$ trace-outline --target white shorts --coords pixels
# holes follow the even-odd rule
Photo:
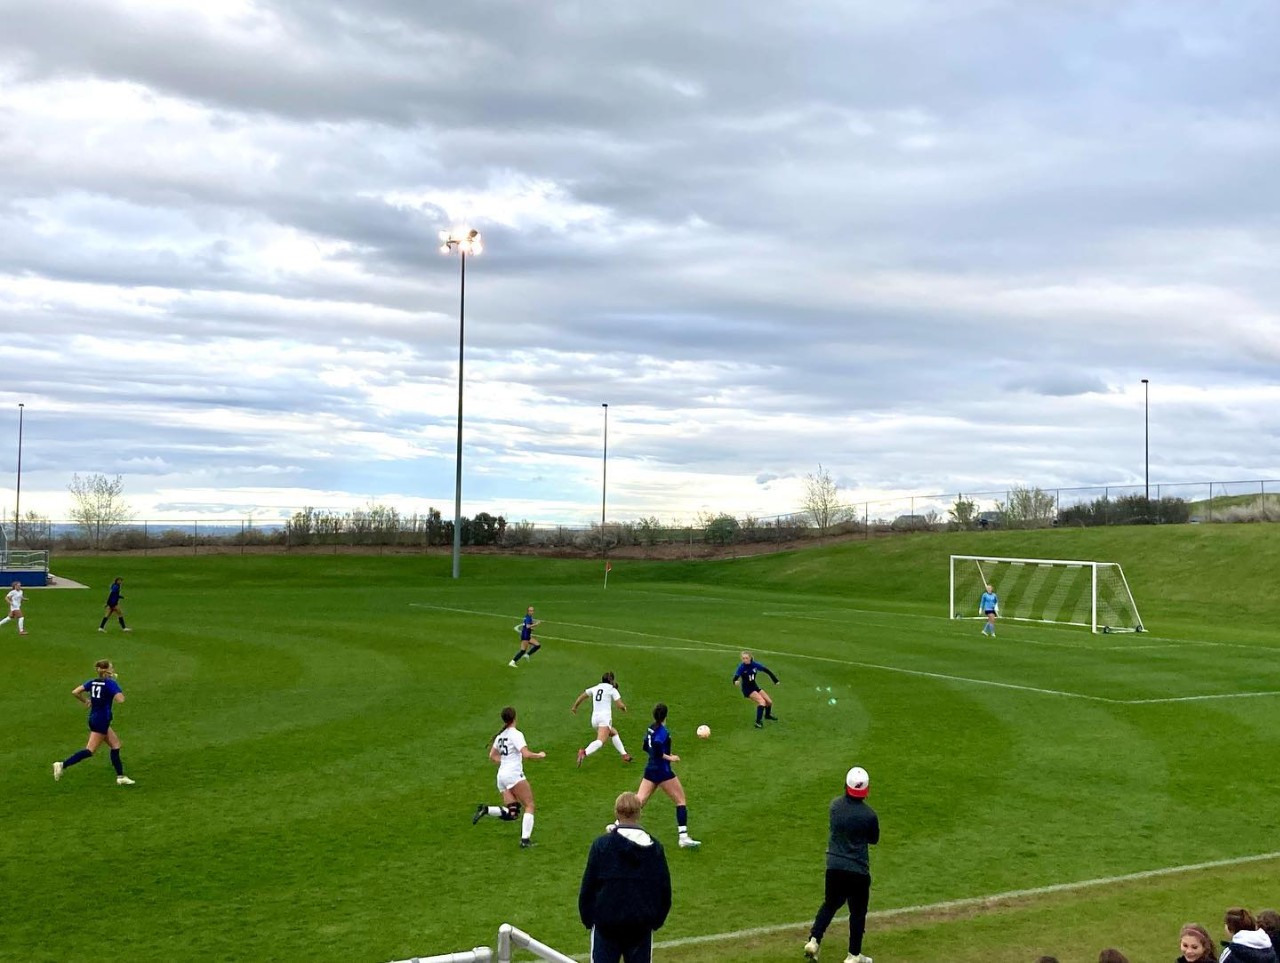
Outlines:
[[[522,770],[514,773],[505,773],[499,772],[496,783],[499,791],[504,792],[509,790],[514,786],[526,778]]]
[[[605,726],[612,728],[611,714],[593,714],[591,720],[592,727],[597,729],[600,727]]]

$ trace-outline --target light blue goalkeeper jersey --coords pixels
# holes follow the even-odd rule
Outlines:
[[[984,614],[989,611],[998,611],[998,595],[993,592],[984,592],[980,601],[980,612]]]

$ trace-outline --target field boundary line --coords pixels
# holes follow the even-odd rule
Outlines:
[[[1132,873],[1008,891],[996,894],[873,911],[868,914],[868,920],[887,920],[904,915],[988,906],[1011,900],[1082,890],[1096,887],[1247,864],[1280,858],[1280,851],[1142,871]],[[655,942],[654,948],[669,948],[765,935],[811,926],[811,919],[797,922],[756,927],[736,931]],[[842,914],[840,920],[848,918]]]
[[[825,662],[838,665],[869,669],[947,681],[1090,701],[1110,705],[1149,705],[1167,703],[1208,701],[1226,699],[1280,696],[1280,690],[1134,699],[1119,699],[1063,690],[974,678],[910,668],[759,647],[754,647],[752,651],[789,658]],[[644,638],[685,643],[712,651],[732,651],[740,649],[738,645],[589,624],[552,620],[545,624],[571,627],[588,628],[607,633],[625,634]],[[410,602],[411,607],[423,608],[493,618],[509,618],[509,615],[426,603]],[[542,633],[546,639],[581,644],[610,644],[604,641],[596,642]],[[669,646],[653,647],[671,650]]]

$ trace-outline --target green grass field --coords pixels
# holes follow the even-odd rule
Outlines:
[[[873,852],[872,910],[882,912],[1280,851],[1274,766],[1280,724],[1279,529],[1264,525],[916,535],[726,562],[616,563],[605,592],[597,562],[467,557],[455,583],[446,557],[244,556],[55,559],[54,572],[93,588],[29,593],[27,637],[0,629],[9,682],[0,710],[6,733],[0,958],[8,960],[391,960],[489,945],[506,921],[573,955],[587,948],[575,901],[586,849],[608,820],[614,796],[641,778],[608,746],[575,769],[575,751],[590,739],[588,716],[567,711],[577,694],[611,668],[632,712],[614,720],[637,755],[653,702],[666,701],[699,851],[678,851],[671,802],[655,796],[644,821],[667,845],[677,897],[661,941],[764,928],[765,933],[664,948],[664,961],[800,959],[800,946],[821,894],[826,808],[853,763],[868,768],[884,840]],[[1174,958],[1179,924],[1196,918],[1217,934],[1223,908],[1280,904],[1280,858],[968,906],[916,910],[873,918],[865,951],[884,961],[1026,961],[1051,951],[1065,962],[1095,960],[1101,946],[1119,945],[1136,961]],[[945,620],[948,553],[1107,559],[1123,563],[1149,632],[1135,637],[1004,623],[992,642],[972,623]],[[487,749],[503,705],[515,704],[529,744],[549,757],[525,766],[538,801],[535,849],[519,850],[516,825],[469,819],[476,802],[497,800]],[[105,750],[53,783],[48,766],[84,745],[84,714],[69,694],[102,656],[115,659],[128,700],[115,717],[133,787],[116,787]],[[773,695],[781,722],[762,731],[729,679],[744,645],[783,679]],[[545,648],[528,665],[506,667],[518,641],[512,629],[529,603],[537,606]],[[107,582],[122,574],[132,634],[96,633]],[[844,925],[836,922],[822,959],[843,959]],[[698,723],[712,726],[710,741],[693,738]]]

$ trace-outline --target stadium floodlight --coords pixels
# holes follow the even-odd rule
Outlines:
[[[1061,560],[951,555],[949,617],[955,619],[980,619],[979,600],[989,583],[1000,599],[1000,619],[1088,627],[1094,632],[1145,632],[1125,575],[1119,563],[1076,560]]]
[[[17,466],[16,489],[14,534],[14,542],[15,548],[20,542],[20,505],[22,462],[24,403],[19,403],[19,425],[17,455]]]
[[[465,280],[467,254],[480,254],[483,249],[479,230],[469,228],[459,228],[439,233],[442,254],[449,254],[456,250],[460,256],[459,342],[458,360],[458,394],[455,492],[455,509],[453,541],[452,577],[457,580],[460,576],[461,534],[462,524],[461,508],[463,417],[465,302]]]

